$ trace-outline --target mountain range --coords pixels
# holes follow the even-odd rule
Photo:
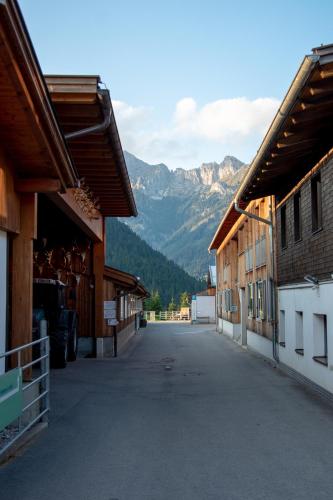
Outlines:
[[[128,226],[151,246],[175,262],[193,276],[201,278],[207,273],[208,265],[214,261],[208,253],[207,249],[211,240],[224,213],[247,168],[245,164],[233,156],[226,156],[222,162],[203,163],[200,167],[187,170],[180,168],[171,171],[165,164],[150,165],[125,151],[125,158],[139,213],[138,217],[124,220]]]

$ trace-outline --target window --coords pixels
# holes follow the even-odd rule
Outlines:
[[[256,286],[256,315],[257,319],[265,320],[265,316],[266,286],[266,282],[264,281],[257,281]]]
[[[293,198],[294,204],[294,241],[296,242],[300,240],[301,240],[302,235],[301,234],[301,194],[299,190],[294,196],[294,200]]]
[[[253,249],[254,248],[250,247],[245,250],[245,271],[248,272],[253,269]]]
[[[222,318],[222,302],[223,292],[218,292],[217,297],[217,314],[219,318]]]
[[[225,312],[230,312],[232,309],[232,290],[230,289],[226,289],[223,292],[224,301],[223,299],[224,306],[223,309]]]
[[[303,312],[301,311],[296,311],[295,316],[295,336],[296,336],[295,341],[296,349],[295,347],[295,352],[300,355],[304,355],[303,333]]]
[[[266,264],[266,236],[264,233],[257,241],[256,239],[255,249],[256,267],[260,267],[265,264]]]
[[[231,271],[231,267],[230,264],[228,264],[224,266],[223,271],[223,281],[224,283],[228,283],[230,280]]]
[[[287,247],[287,242],[286,223],[286,205],[283,205],[280,210],[281,224],[281,248],[284,249]]]
[[[321,179],[320,174],[318,174],[312,178],[311,183],[311,191],[312,213],[312,231],[314,232],[319,230],[322,226],[322,208]]]
[[[247,286],[248,298],[248,317],[250,318],[254,318],[255,309],[254,298],[254,283],[249,282]]]
[[[285,347],[286,343],[285,342],[285,312],[284,310],[280,310],[279,321],[279,344],[283,347]]]
[[[315,361],[327,366],[328,362],[328,357],[327,334],[327,316],[322,314],[314,314],[313,328],[314,342],[314,354],[313,358]]]

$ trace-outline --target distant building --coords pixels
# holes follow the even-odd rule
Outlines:
[[[216,316],[216,298],[215,300],[216,292],[216,266],[209,266],[207,277],[207,289],[197,293],[192,296],[191,307],[191,314],[192,322],[196,323],[200,322],[207,323],[214,323]]]

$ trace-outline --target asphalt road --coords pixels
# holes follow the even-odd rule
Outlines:
[[[54,372],[52,378],[52,416],[50,426],[30,448],[7,465],[0,468],[0,500],[279,500],[318,499],[333,499],[333,407],[259,358],[249,353],[207,327],[175,324],[148,326],[142,335],[137,336],[128,353],[112,361],[80,360],[63,370]]]

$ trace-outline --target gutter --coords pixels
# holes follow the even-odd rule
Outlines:
[[[264,160],[267,153],[272,144],[275,140],[277,134],[280,130],[297,99],[301,90],[305,85],[314,67],[320,59],[320,55],[309,55],[304,58],[301,66],[292,82],[284,99],[274,118],[272,123],[262,142],[262,143],[254,159],[251,164],[249,169],[242,182],[236,197],[238,200],[242,198],[245,190],[251,183],[262,161]]]
[[[102,122],[98,124],[76,131],[66,134],[64,138],[68,141],[94,133],[102,132],[109,129],[110,133],[109,135],[114,149],[117,162],[120,166],[120,170],[122,174],[121,178],[122,184],[123,182],[125,192],[127,192],[129,204],[132,211],[132,215],[136,217],[138,214],[131,186],[127,168],[119,136],[109,91],[105,89],[98,89],[97,94],[99,99],[102,104],[104,118]]]
[[[109,127],[111,123],[112,111],[110,107],[106,104],[103,92],[103,90],[98,90],[98,99],[101,101],[103,110],[104,120],[100,123],[80,130],[65,134],[65,139],[68,141],[94,133],[101,132],[105,130]]]

